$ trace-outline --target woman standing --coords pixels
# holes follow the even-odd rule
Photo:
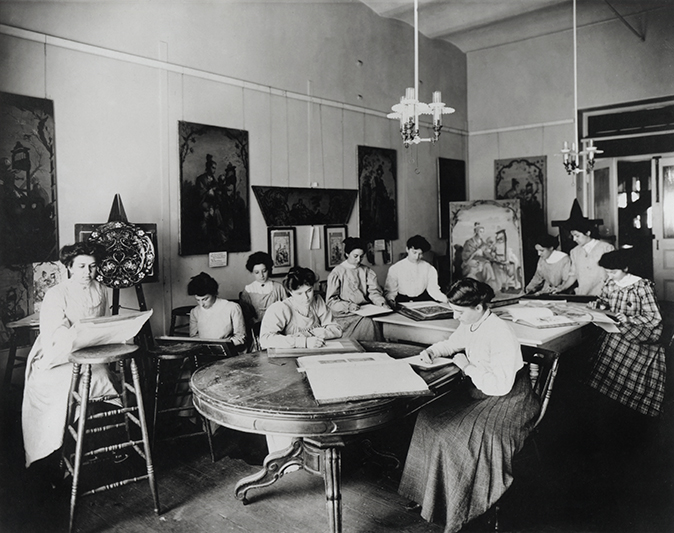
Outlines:
[[[208,339],[222,339],[230,341],[238,349],[242,348],[246,339],[246,333],[243,315],[241,308],[238,304],[218,297],[219,286],[216,280],[202,271],[199,275],[192,277],[188,285],[188,294],[194,296],[197,304],[190,312],[190,337],[198,337]]]
[[[103,250],[96,245],[84,242],[64,246],[60,252],[60,260],[67,268],[68,280],[48,290],[43,301],[40,313],[40,333],[28,355],[22,411],[22,426],[27,468],[36,461],[44,459],[51,464],[44,466],[55,467],[58,463],[59,455],[54,453],[61,448],[66,416],[69,390],[72,376],[72,364],[68,361],[75,339],[75,324],[82,319],[105,316],[108,309],[107,289],[94,279],[98,262],[102,257]],[[117,393],[116,386],[117,380],[105,364],[92,365],[91,396],[113,395]],[[116,399],[115,405],[122,404]]]
[[[363,305],[371,304],[390,309],[378,284],[376,273],[368,267],[361,264],[365,251],[365,243],[359,238],[347,237],[344,242],[345,261],[335,267],[328,277],[326,298],[328,307],[332,312],[336,321],[342,328],[344,337],[359,340],[382,340],[380,328],[371,318],[360,316],[354,313]]]
[[[557,250],[558,241],[558,237],[547,234],[543,234],[536,239],[535,244],[535,248],[539,258],[534,276],[525,288],[525,293],[554,294],[561,292],[563,286],[571,286],[576,279],[572,279],[571,268],[571,260],[568,254]]]
[[[267,310],[262,321],[260,333],[260,343],[262,348],[319,348],[325,345],[325,340],[342,337],[342,328],[334,319],[322,298],[318,295],[314,295],[314,285],[318,281],[314,272],[308,268],[298,267],[293,267],[288,274],[283,283],[290,296],[283,300],[272,304]]]
[[[608,279],[602,289],[599,300],[618,320],[619,333],[602,332],[598,351],[591,366],[589,385],[600,393],[642,415],[653,417],[660,415],[664,398],[666,372],[664,347],[659,343],[663,329],[662,318],[654,292],[652,282],[629,273],[630,256],[632,252],[628,250],[618,250],[603,254],[598,264],[605,269]]]
[[[493,289],[485,283],[465,277],[453,285],[448,292],[449,302],[460,325],[448,340],[437,343],[421,352],[422,357],[431,360],[440,356],[450,357],[468,378],[466,388],[458,394],[432,404],[421,410],[417,419],[399,489],[400,494],[412,500],[411,504],[421,511],[421,516],[429,521],[444,521],[446,533],[458,531],[464,524],[487,511],[501,496],[512,483],[512,457],[521,449],[539,410],[539,403],[532,392],[529,378],[524,368],[519,342],[509,325],[489,310],[489,303],[494,296]]]

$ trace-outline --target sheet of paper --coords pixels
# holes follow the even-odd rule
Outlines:
[[[592,316],[592,322],[605,331],[609,333],[619,333],[620,331],[613,319],[608,316],[604,313],[597,311],[592,310],[587,312]]]
[[[75,323],[74,328],[76,337],[73,343],[73,351],[91,346],[124,343],[136,336],[144,324],[150,317],[154,311],[150,310],[144,312],[87,319]]]
[[[414,367],[426,370],[437,369],[454,363],[451,359],[442,357],[434,359],[432,363],[428,363],[422,360],[421,355],[417,355],[399,359],[402,361],[404,361]]]
[[[308,368],[306,374],[316,401],[320,404],[393,396],[415,396],[432,394],[426,383],[409,365],[402,361],[393,360],[389,362],[377,362],[361,364],[330,365]]]
[[[387,307],[378,306],[373,304],[364,304],[354,313],[360,316],[367,317],[380,315],[390,313],[394,311]]]

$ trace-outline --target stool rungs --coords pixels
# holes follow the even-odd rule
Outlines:
[[[91,434],[100,433],[112,429],[125,427],[125,424],[122,422],[119,423],[111,424],[105,426],[101,426],[94,428],[88,429],[86,430],[86,434]]]
[[[93,494],[105,491],[126,485],[132,483],[144,480],[149,479],[149,477],[146,473],[146,475],[140,476],[119,481],[106,485],[96,488],[80,494],[80,496],[84,496]]]
[[[157,411],[157,415],[158,415],[166,413],[173,413],[181,411],[194,410],[194,406],[184,406],[182,407],[175,407],[158,410]]]

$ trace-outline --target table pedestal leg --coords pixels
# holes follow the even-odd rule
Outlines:
[[[246,495],[249,490],[271,485],[281,477],[291,465],[297,465],[302,467],[310,473],[323,476],[325,485],[326,502],[330,533],[342,533],[341,478],[341,448],[345,445],[340,437],[326,437],[324,438],[300,438],[294,439],[290,447],[282,451],[271,453],[265,458],[262,470],[239,481],[235,488],[235,496],[246,505],[248,501]]]

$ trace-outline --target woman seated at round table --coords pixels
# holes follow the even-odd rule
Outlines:
[[[533,293],[542,294],[556,294],[562,292],[563,287],[570,287],[573,283],[571,268],[571,260],[568,254],[556,249],[559,241],[558,237],[550,235],[546,233],[537,237],[535,241],[535,248],[539,257],[535,273],[525,288],[525,293],[529,294]]]
[[[236,303],[218,297],[219,283],[207,273],[202,272],[196,276],[192,277],[188,285],[188,294],[194,296],[197,304],[190,312],[190,337],[197,337],[207,339],[222,339],[230,341],[238,350],[244,346],[246,339],[246,329],[241,307]]]
[[[310,269],[297,266],[290,270],[283,283],[290,296],[281,301],[273,303],[267,310],[262,320],[260,332],[260,344],[263,349],[272,348],[319,348],[324,346],[326,340],[342,337],[342,328],[334,319],[321,296],[314,294],[314,286],[318,279],[315,273]]]
[[[49,477],[58,472],[68,399],[73,369],[69,359],[76,338],[74,325],[82,319],[105,316],[108,310],[108,290],[95,279],[97,266],[105,251],[94,243],[81,242],[73,245],[65,245],[60,252],[60,260],[67,269],[69,279],[47,290],[40,311],[40,332],[28,356],[22,410],[22,423],[24,447],[27,467],[36,462],[36,467]],[[110,396],[117,394],[117,380],[106,364],[91,365],[91,396]],[[110,403],[121,407],[121,402],[117,399]]]
[[[494,296],[493,288],[484,283],[468,277],[453,284],[448,293],[449,303],[460,324],[448,340],[439,342],[422,351],[421,356],[428,361],[438,357],[450,357],[467,378],[462,389],[422,409],[417,418],[399,489],[400,494],[410,499],[409,510],[419,510],[425,520],[444,522],[446,533],[458,532],[466,523],[485,512],[496,503],[512,482],[512,458],[521,449],[539,411],[539,403],[532,391],[529,377],[524,366],[519,342],[509,324],[490,312],[489,303]]]
[[[342,328],[344,337],[359,340],[382,340],[380,327],[371,318],[360,316],[354,313],[363,305],[370,304],[390,309],[378,284],[376,273],[370,268],[361,264],[366,248],[365,242],[361,238],[348,237],[344,241],[346,259],[334,268],[328,277],[327,282],[326,302],[336,321]]]
[[[253,253],[249,256],[245,268],[254,275],[254,281],[245,286],[239,297],[241,306],[248,323],[255,333],[259,335],[260,324],[268,307],[275,302],[282,300],[288,295],[282,284],[269,279],[273,266],[273,261],[270,255],[262,251]]]

